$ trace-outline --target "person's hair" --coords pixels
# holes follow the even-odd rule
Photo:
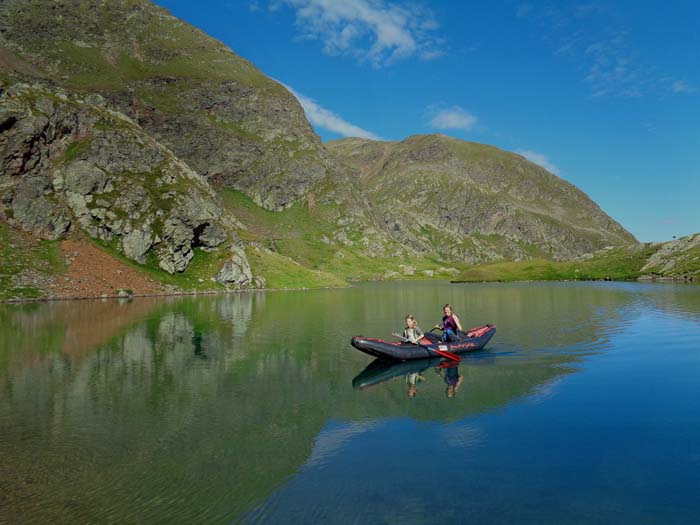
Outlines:
[[[451,304],[448,303],[444,305],[443,310],[446,308],[450,308],[450,310],[454,311],[454,309]]]
[[[412,314],[408,314],[405,316],[405,320],[408,321],[416,322],[416,319],[414,315]]]

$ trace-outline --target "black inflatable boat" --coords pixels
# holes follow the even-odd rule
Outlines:
[[[353,388],[357,390],[363,390],[376,385],[380,384],[397,377],[403,377],[414,372],[421,373],[430,368],[442,368],[450,366],[457,366],[456,362],[440,357],[435,358],[404,361],[387,360],[379,359],[373,361],[361,372],[353,379],[352,384]]]
[[[354,336],[351,341],[352,346],[363,352],[378,358],[399,360],[403,361],[415,359],[423,359],[436,357],[436,351],[451,352],[457,354],[481,350],[495,334],[497,328],[492,323],[461,332],[462,338],[448,343],[442,343],[437,335],[430,333],[425,334],[419,345],[406,342],[392,342],[379,339],[360,336]]]

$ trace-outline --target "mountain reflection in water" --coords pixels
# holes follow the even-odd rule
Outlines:
[[[0,521],[215,521],[307,519],[366,519],[384,509],[381,498],[367,502],[368,494],[379,495],[387,482],[378,464],[366,489],[332,486],[348,493],[336,516],[328,516],[319,470],[344,467],[347,476],[362,474],[353,446],[363,451],[373,436],[390,435],[396,456],[435,455],[443,439],[451,448],[486,446],[476,421],[520,404],[550,399],[568,377],[577,376],[589,360],[607,353],[637,329],[639,319],[649,315],[680,323],[700,321],[699,288],[610,283],[485,285],[455,286],[442,283],[365,284],[352,289],[108,301],[84,301],[49,304],[0,305],[0,480]],[[409,310],[427,327],[438,320],[443,303],[450,302],[469,326],[494,321],[500,331],[485,350],[463,359],[457,368],[449,369],[439,359],[393,365],[368,364],[367,357],[346,344],[354,334],[385,336],[398,327]],[[418,491],[406,502],[406,519],[426,518]],[[311,490],[304,480],[315,487],[317,500],[299,490]],[[374,461],[394,461],[381,455]],[[414,431],[424,442],[411,438]]]

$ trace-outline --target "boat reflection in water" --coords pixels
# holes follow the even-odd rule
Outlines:
[[[443,380],[446,386],[445,391],[446,397],[451,398],[459,391],[464,379],[464,375],[460,373],[459,368],[460,364],[464,366],[473,366],[462,361],[457,362],[437,357],[433,358],[400,362],[395,362],[378,359],[371,363],[353,379],[352,385],[355,390],[364,390],[397,378],[403,377],[408,386],[408,397],[412,398],[416,396],[420,384],[429,380],[425,376],[430,374],[429,369],[433,369],[435,374]],[[480,358],[478,364],[485,364],[493,359]]]

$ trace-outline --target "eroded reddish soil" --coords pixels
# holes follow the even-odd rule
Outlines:
[[[67,266],[67,271],[62,275],[57,277],[47,290],[50,296],[57,298],[77,298],[109,296],[116,296],[119,290],[129,290],[135,295],[145,295],[160,294],[165,292],[162,286],[151,280],[136,270],[119,261],[102,251],[86,240],[66,240],[61,243],[61,251]]]

